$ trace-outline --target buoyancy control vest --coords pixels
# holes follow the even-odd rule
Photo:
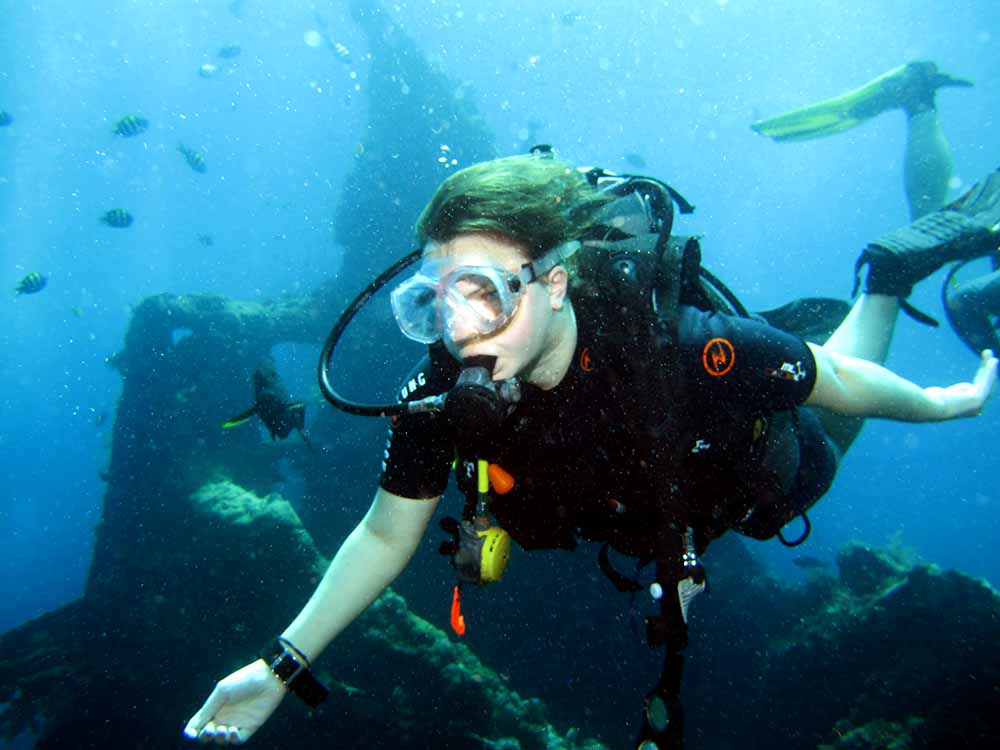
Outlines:
[[[576,385],[577,402],[588,405],[562,425],[549,420],[546,413],[533,414],[530,391],[524,395],[512,423],[487,457],[458,444],[457,479],[467,499],[465,517],[470,518],[483,500],[473,466],[483,457],[515,475],[519,491],[490,505],[492,514],[526,548],[573,547],[575,535],[610,543],[626,555],[655,559],[662,551],[656,530],[665,526],[681,532],[692,527],[699,552],[712,539],[737,526],[754,502],[754,490],[773,484],[767,476],[756,477],[773,415],[743,413],[733,405],[714,410],[686,395],[676,358],[684,307],[731,316],[752,317],[735,295],[702,266],[699,238],[671,234],[675,201],[683,214],[694,210],[674,189],[653,178],[588,169],[583,172],[593,186],[617,197],[599,214],[575,260],[572,299],[593,349],[587,354],[603,363],[583,394]],[[714,454],[715,466],[684,449],[694,428],[727,448]],[[532,445],[531,466],[503,464],[523,445]],[[686,480],[710,475],[724,477],[710,483]],[[573,448],[595,451],[593,457],[573,456]],[[535,485],[546,493],[543,498],[531,497]]]

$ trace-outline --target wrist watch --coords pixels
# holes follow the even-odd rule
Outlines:
[[[314,709],[327,697],[329,691],[314,675],[306,662],[279,640],[275,638],[259,655],[288,690]]]

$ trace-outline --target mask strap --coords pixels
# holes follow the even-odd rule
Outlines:
[[[540,278],[557,266],[563,263],[575,254],[581,248],[581,241],[572,240],[561,244],[551,249],[539,259],[530,263],[523,264],[520,276],[525,283],[532,283]]]

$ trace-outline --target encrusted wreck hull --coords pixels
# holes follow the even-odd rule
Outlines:
[[[253,429],[222,431],[220,422],[246,408],[249,376],[259,359],[285,341],[318,345],[347,299],[410,247],[410,225],[445,170],[436,157],[442,144],[461,166],[493,155],[492,137],[454,83],[433,70],[375,2],[357,2],[352,7],[372,51],[371,124],[336,212],[336,235],[347,251],[342,275],[307,296],[259,305],[212,296],[152,296],[135,309],[122,351],[111,360],[123,377],[102,516],[84,597],[0,636],[0,735],[8,740],[29,731],[41,750],[182,747],[181,728],[220,677],[245,664],[306,602],[337,542],[361,515],[374,486],[383,426],[326,411],[309,426],[316,453],[296,441],[263,442]],[[759,569],[743,545],[722,539],[708,556],[714,593],[695,603],[685,687],[688,750],[705,749],[1000,747],[1000,598],[980,581],[855,547],[842,553],[839,578],[818,575],[802,588],[785,589]],[[505,583],[508,610],[479,598],[471,618],[480,657],[412,610],[429,611],[419,597],[387,593],[325,653],[316,668],[332,689],[331,698],[316,715],[289,699],[251,742],[255,747],[546,750],[620,746],[635,733],[640,697],[655,676],[655,655],[621,649],[625,605],[590,568],[560,558],[541,564],[521,558]],[[344,358],[384,365],[395,352],[384,341],[347,343]],[[284,480],[282,463],[290,463],[305,484],[297,509],[273,489]],[[604,738],[607,745],[552,728],[554,714]]]

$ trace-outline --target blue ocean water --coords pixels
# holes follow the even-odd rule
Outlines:
[[[49,286],[40,294],[4,301],[0,334],[0,463],[5,490],[0,501],[0,632],[81,595],[101,503],[119,379],[104,360],[120,348],[132,307],[149,294],[209,292],[256,300],[309,290],[350,262],[333,240],[332,210],[365,128],[369,60],[345,3],[243,0],[236,15],[227,0],[2,2],[0,6],[0,105],[14,120],[0,131],[0,272],[9,288],[31,270],[49,275]],[[729,282],[751,308],[768,308],[802,295],[848,296],[854,257],[867,241],[908,220],[902,188],[903,114],[894,111],[840,136],[799,144],[775,144],[751,133],[749,122],[844,91],[910,59],[933,59],[949,72],[975,80],[975,88],[941,92],[938,105],[956,160],[956,191],[1000,163],[997,6],[990,2],[633,2],[587,2],[398,2],[384,6],[402,28],[457,82],[454,95],[473,99],[495,132],[501,154],[523,151],[530,138],[554,143],[566,160],[628,170],[627,154],[641,155],[645,171],[671,181],[699,208],[678,230],[702,234],[706,265]],[[993,402],[980,419],[937,425],[870,424],[845,461],[834,487],[812,515],[814,531],[806,552],[829,559],[847,539],[910,547],[927,560],[999,581],[1000,500],[995,481],[999,407]],[[944,384],[969,378],[976,362],[949,330],[921,327],[903,318],[889,365],[920,384]],[[295,356],[282,359],[292,392],[311,390],[313,361]],[[117,120],[130,113],[149,118],[149,130],[130,139],[112,135]],[[797,575],[779,544],[755,545],[778,572]],[[938,282],[927,282],[914,295],[917,305],[939,315]],[[136,217],[129,229],[107,228],[97,217],[120,206]],[[180,142],[205,154],[206,173],[194,172],[176,150]],[[395,209],[385,195],[371,195],[364,204],[375,215]],[[347,60],[316,41],[320,29],[351,52]],[[238,44],[241,54],[221,59],[218,51]],[[210,78],[198,74],[204,63],[218,67]],[[358,518],[369,500],[357,498]]]

